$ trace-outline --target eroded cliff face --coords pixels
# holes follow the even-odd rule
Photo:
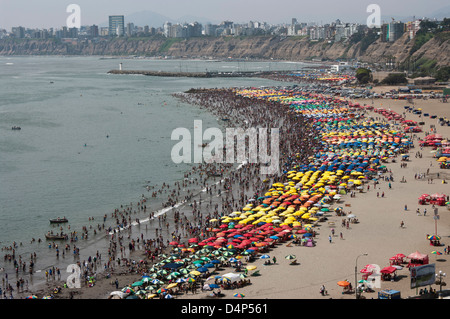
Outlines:
[[[304,38],[297,38],[273,36],[236,38],[232,37],[206,38],[196,38],[174,41],[168,44],[164,38],[150,39],[117,39],[111,40],[103,39],[97,42],[87,41],[76,43],[67,43],[50,40],[42,40],[34,39],[17,41],[5,39],[0,41],[0,55],[136,55],[186,57],[241,58],[251,58],[299,61],[315,59],[333,60],[345,58],[356,58],[364,62],[383,62],[387,59],[393,57],[398,64],[409,58],[413,42],[406,33],[394,43],[384,43],[378,40],[368,46],[365,51],[361,52],[361,43],[350,45],[343,42],[328,43],[327,41],[314,42]],[[433,38],[412,55],[413,58],[422,57],[438,61],[438,65],[450,65],[449,51],[450,47],[450,40],[443,41]]]

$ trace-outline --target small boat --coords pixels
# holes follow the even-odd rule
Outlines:
[[[21,130],[21,127],[15,126],[14,127],[13,125],[12,130]]]
[[[67,223],[68,221],[68,219],[64,217],[65,218],[63,218],[57,217],[59,218],[51,219],[50,218],[50,223]]]
[[[45,235],[46,239],[53,240],[64,240],[68,239],[68,236],[64,234],[53,234],[49,232]]]

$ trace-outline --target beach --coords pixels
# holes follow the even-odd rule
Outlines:
[[[437,256],[430,253],[435,250],[439,250],[443,253],[444,246],[436,247],[430,245],[427,235],[434,235],[436,230],[446,248],[449,234],[449,211],[444,207],[438,207],[440,217],[436,224],[431,205],[418,205],[418,197],[423,194],[442,193],[448,195],[448,184],[443,184],[441,180],[450,178],[448,170],[440,169],[429,147],[419,148],[418,139],[425,137],[426,133],[420,132],[413,139],[415,146],[408,151],[409,161],[401,161],[398,155],[395,164],[390,160],[385,164],[393,180],[387,181],[378,178],[378,184],[369,181],[370,189],[364,187],[361,192],[355,192],[354,196],[346,195],[338,202],[334,202],[331,208],[342,206],[346,214],[355,214],[359,223],[350,223],[349,227],[341,226],[342,216],[337,216],[332,212],[326,214],[327,221],[315,223],[314,247],[301,246],[290,244],[291,240],[276,243],[264,253],[270,256],[270,261],[276,256],[276,262],[268,265],[257,255],[252,263],[242,259],[243,267],[254,265],[259,272],[259,276],[247,276],[251,283],[239,288],[222,290],[224,299],[237,299],[232,295],[239,293],[245,295],[244,299],[355,299],[355,293],[343,294],[343,288],[336,283],[347,279],[355,287],[355,269],[358,281],[361,279],[360,269],[369,264],[377,265],[381,268],[389,265],[389,258],[399,253],[407,256],[416,251],[429,255],[430,263],[436,263],[436,271],[442,270],[447,273],[450,269],[446,255]],[[130,272],[127,266],[117,266],[109,278],[97,278],[94,285],[79,289],[63,289],[54,297],[58,298],[91,299],[107,299],[111,292],[119,290],[113,283],[117,277],[121,288],[142,279],[142,274]],[[269,183],[263,184],[254,166],[253,170],[231,180],[232,192],[225,192],[218,196],[210,196],[211,200],[209,208],[224,203],[223,199],[240,198],[234,205],[222,211],[228,213],[246,204],[245,195],[249,198],[256,192],[261,192],[266,188],[271,187]],[[404,267],[396,271],[397,281],[382,281],[380,287],[371,292],[361,294],[368,299],[377,298],[377,292],[383,289],[401,290],[402,298],[418,296],[418,290],[410,288],[409,270]],[[446,105],[437,100],[414,100],[414,107],[430,113],[449,118],[450,112]],[[391,109],[402,115],[407,101],[401,100],[376,99],[374,100],[353,100],[363,105],[371,105],[375,108]],[[430,125],[435,125],[437,132],[447,138],[450,134],[450,127],[437,125],[436,120],[407,112],[405,118],[425,122],[423,129],[429,132]],[[212,291],[202,291],[198,289],[197,293],[179,294],[173,295],[177,299],[196,299],[211,298]],[[146,256],[138,249],[129,255],[129,259],[140,260]],[[216,272],[219,275],[235,271],[229,267],[223,267]],[[187,215],[193,208],[188,205],[176,207]],[[64,282],[50,281],[47,285],[50,290],[57,285],[62,286]],[[366,117],[381,118],[380,114],[366,110]],[[294,254],[298,263],[293,264],[284,257]],[[252,186],[242,189],[240,184],[244,179]],[[43,289],[35,293],[41,296],[49,294],[47,290]],[[206,215],[208,211],[204,205],[197,209]],[[319,292],[321,286],[325,286],[327,294],[323,295]],[[418,179],[416,174],[424,174],[424,178]],[[217,214],[210,217],[221,217],[217,208]],[[423,209],[427,208],[428,213],[424,216]],[[421,157],[416,156],[417,152],[423,153]],[[171,246],[166,246],[166,251],[170,251]],[[236,114],[238,119],[243,114]],[[415,212],[420,209],[420,216]],[[404,227],[400,226],[403,221]]]

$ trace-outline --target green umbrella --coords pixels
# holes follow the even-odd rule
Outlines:
[[[176,278],[178,277],[173,275],[171,274],[165,278],[168,280],[171,280]]]
[[[224,251],[223,256],[225,256],[226,257],[234,255],[233,254],[233,253],[229,251],[225,252]]]
[[[179,270],[180,273],[184,275],[189,274],[190,270],[186,268],[183,268]]]
[[[297,257],[294,255],[287,255],[285,258],[289,260],[295,259]]]
[[[145,285],[144,284],[144,282],[142,281],[137,281],[136,283],[135,281],[132,285],[132,287],[141,286]]]
[[[161,270],[160,270],[156,273],[159,275],[166,275],[169,273],[165,270],[163,269]]]

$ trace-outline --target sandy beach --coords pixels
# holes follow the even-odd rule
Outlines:
[[[244,266],[254,265],[259,272],[260,276],[248,276],[252,284],[236,289],[222,290],[223,299],[236,299],[233,295],[238,292],[244,294],[246,299],[355,299],[355,294],[343,294],[343,288],[337,285],[338,281],[349,280],[354,286],[356,269],[357,280],[361,279],[360,269],[369,264],[378,265],[382,268],[389,265],[389,258],[399,253],[407,256],[416,251],[429,255],[430,263],[435,263],[437,271],[450,272],[450,258],[445,254],[438,256],[430,253],[435,250],[443,251],[450,243],[450,211],[445,207],[438,207],[440,219],[435,222],[431,205],[423,206],[418,204],[418,197],[424,193],[430,194],[439,193],[450,195],[450,186],[442,183],[443,179],[450,181],[450,171],[439,168],[431,148],[424,147],[421,151],[417,141],[425,137],[426,132],[416,133],[415,147],[409,150],[409,161],[403,162],[398,158],[395,163],[387,162],[386,167],[391,171],[394,178],[390,188],[387,181],[379,180],[379,184],[369,183],[370,189],[364,188],[363,192],[356,192],[355,197],[345,195],[339,203],[334,203],[332,207],[342,206],[346,214],[355,214],[359,222],[348,227],[341,226],[342,217],[330,212],[326,216],[328,221],[319,223],[315,228],[316,247],[288,245],[290,241],[277,244],[266,252],[271,258],[276,257],[276,264],[264,265],[264,259],[257,258],[254,262],[248,263],[242,260]],[[64,289],[55,297],[59,299],[73,298],[78,299],[106,299],[116,288],[113,282],[118,277],[120,288],[139,280],[142,276],[138,274],[130,274],[125,267],[119,267],[110,278],[97,278],[95,286],[79,289]],[[366,299],[376,299],[378,290],[392,289],[401,291],[402,298],[417,296],[418,290],[410,288],[409,270],[405,267],[397,272],[397,281],[382,281],[381,286],[370,293],[362,293]],[[415,100],[413,106],[431,114],[449,118],[450,112],[449,103],[445,104],[437,100]],[[409,104],[403,100],[376,99],[374,100],[354,100],[353,102],[389,109],[401,114],[405,111],[404,106]],[[450,135],[450,127],[437,125],[437,120],[407,112],[406,119],[426,122],[422,127],[424,131],[429,131],[430,125],[436,125],[437,132],[448,139]],[[196,293],[174,295],[175,299],[210,299],[211,291],[200,291]],[[426,237],[435,233],[436,228],[444,247],[432,247]],[[285,256],[295,255],[298,263],[292,266]],[[142,253],[137,251],[129,257],[138,259],[142,257]],[[225,267],[218,274],[233,272],[233,268]],[[318,292],[323,284],[328,294],[324,296]],[[426,178],[416,179],[415,174],[427,173]],[[50,289],[63,282],[51,282],[47,284]],[[368,112],[368,116],[381,117],[376,112]],[[36,293],[40,295],[46,295],[44,288]],[[420,158],[414,155],[419,151],[424,155]],[[250,189],[245,192],[250,195],[254,189]],[[428,213],[424,216],[423,211],[425,207]],[[421,215],[415,214],[419,207]],[[403,220],[405,227],[399,227]],[[433,285],[433,288],[439,290],[439,286]],[[332,227],[336,232],[332,236]],[[402,178],[406,179],[405,183],[401,182]],[[384,193],[383,197],[376,194]],[[405,162],[407,167],[401,167]]]

